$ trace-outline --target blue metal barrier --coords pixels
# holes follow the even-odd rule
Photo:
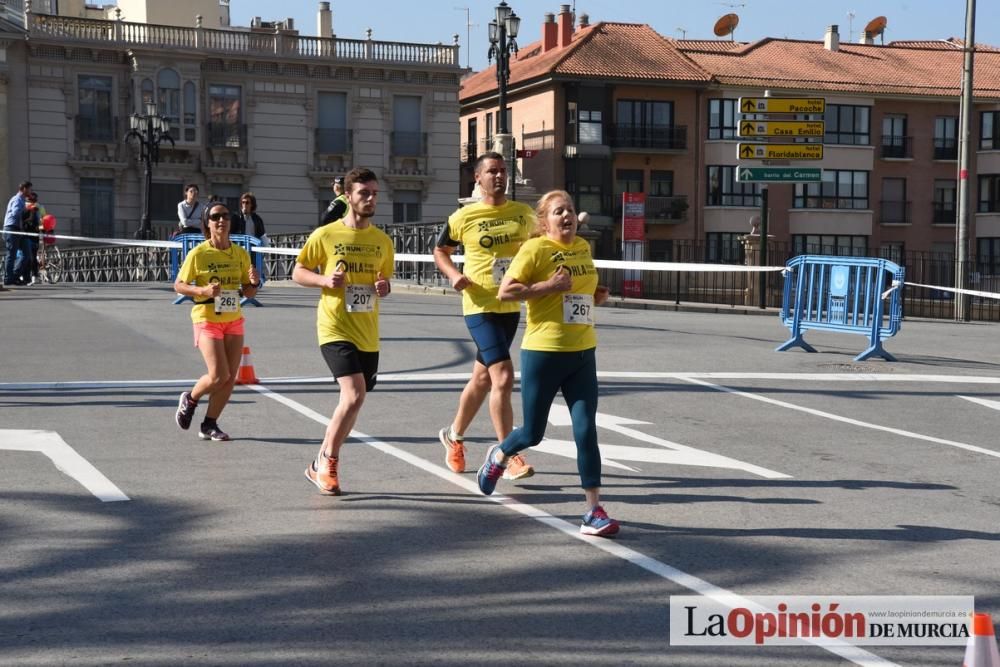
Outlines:
[[[792,347],[800,347],[809,352],[816,352],[803,338],[803,331],[811,329],[854,333],[869,336],[869,347],[854,359],[858,362],[878,355],[891,362],[897,360],[882,347],[882,339],[895,335],[901,327],[902,313],[901,287],[904,281],[904,268],[886,259],[831,256],[801,255],[788,260],[786,267],[783,301],[780,315],[784,324],[790,328],[792,337],[775,350],[784,351]],[[885,309],[884,298],[889,298],[888,314]]]
[[[170,274],[171,280],[175,280],[186,256],[193,248],[206,240],[202,234],[180,234],[172,239],[181,244],[180,248],[173,248],[170,252]],[[253,252],[253,248],[261,245],[261,239],[250,235],[240,235],[236,234],[230,236],[231,242],[244,248],[248,253],[258,273],[261,286],[265,282],[264,261],[263,254]],[[241,305],[251,304],[259,307],[263,305],[256,298],[242,297]],[[175,305],[191,299],[186,296],[178,295],[173,302]]]

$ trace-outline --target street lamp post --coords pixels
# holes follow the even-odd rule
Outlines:
[[[508,84],[510,75],[510,55],[517,53],[518,49],[515,39],[519,29],[520,19],[503,0],[495,9],[495,19],[489,23],[489,40],[491,45],[488,54],[488,60],[496,59],[496,74],[498,86],[499,117],[497,124],[497,133],[494,138],[494,150],[504,156],[509,168],[508,189],[509,194],[513,171],[512,136],[507,125],[506,101]]]
[[[152,163],[158,163],[159,155],[159,146],[162,141],[169,141],[172,147],[175,141],[169,134],[169,124],[166,119],[159,115],[154,104],[146,104],[145,114],[132,114],[129,118],[130,129],[125,136],[123,141],[127,143],[131,140],[136,140],[140,150],[140,159],[144,164],[143,209],[141,225],[134,235],[136,239],[148,240],[153,238],[150,213],[150,200],[152,180]]]

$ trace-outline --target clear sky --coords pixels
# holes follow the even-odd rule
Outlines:
[[[576,0],[576,14],[588,13],[591,23],[602,21],[647,23],[664,36],[693,39],[716,39],[712,29],[719,16],[734,12],[741,18],[734,37],[740,41],[753,41],[767,36],[795,39],[822,40],[827,25],[838,24],[842,41],[857,41],[860,32],[871,19],[881,15],[888,17],[885,40],[964,38],[966,0],[732,0]],[[420,2],[397,0],[371,0],[367,2],[331,0],[335,34],[348,38],[364,39],[366,29],[370,27],[376,40],[451,44],[454,33],[459,35],[462,65],[478,70],[487,65],[488,38],[487,27],[499,0],[427,0]],[[265,22],[293,17],[300,34],[317,35],[317,0],[230,0],[233,25],[249,25],[251,17],[260,16]],[[558,13],[561,4],[575,5],[573,0],[562,4],[556,0],[506,0],[522,20],[518,42],[525,45],[539,39],[545,12]],[[1000,46],[1000,0],[977,0],[976,42]]]

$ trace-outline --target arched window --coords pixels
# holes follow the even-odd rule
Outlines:
[[[166,118],[174,128],[180,125],[180,113],[181,109],[180,100],[180,77],[176,70],[170,69],[162,69],[157,76],[158,97],[158,109],[160,114]]]
[[[147,105],[155,103],[154,86],[151,79],[142,79],[140,95],[141,103],[140,107],[137,111],[144,113]]]
[[[187,81],[184,85],[184,141],[192,141],[196,140],[196,135],[197,113],[196,114],[197,102],[196,89],[193,82]]]

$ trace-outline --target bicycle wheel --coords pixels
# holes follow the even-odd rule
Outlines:
[[[46,279],[48,283],[52,284],[60,282],[63,276],[64,270],[63,260],[59,248],[55,245],[48,247],[45,251],[45,267]]]

